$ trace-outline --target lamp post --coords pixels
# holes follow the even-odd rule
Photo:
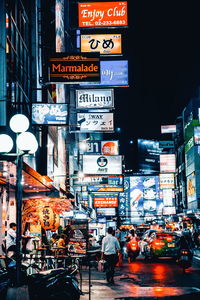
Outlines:
[[[22,210],[21,212],[22,206],[22,174],[23,156],[26,155],[33,154],[37,151],[38,145],[36,138],[32,133],[27,131],[29,127],[29,121],[27,117],[21,114],[16,114],[11,118],[10,123],[10,127],[13,132],[16,133],[16,153],[10,153],[13,147],[14,143],[11,137],[7,134],[0,134],[0,152],[2,160],[15,161],[17,170],[16,173],[16,221],[17,225],[16,236],[16,285],[19,286],[22,284],[21,279],[21,232]]]

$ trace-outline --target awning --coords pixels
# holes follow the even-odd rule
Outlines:
[[[47,176],[43,176],[24,162],[23,163],[22,178],[23,192],[28,193],[42,192],[56,190],[52,183],[54,181]],[[16,166],[14,163],[5,161],[0,161],[0,184],[6,185],[4,184],[9,183],[11,187],[15,188],[16,184]]]

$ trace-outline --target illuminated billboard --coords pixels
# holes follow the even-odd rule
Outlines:
[[[108,55],[115,54],[122,54],[122,47],[121,34],[89,34],[85,35],[81,35],[81,52],[100,52],[100,54]]]
[[[158,173],[160,169],[160,163],[159,165],[160,157],[160,153],[161,155],[164,151],[163,149],[159,147],[159,143],[158,141],[142,139],[138,139],[138,159],[139,171],[148,174]]]
[[[164,134],[171,133],[175,133],[176,131],[176,125],[162,125],[161,128],[161,133]]]
[[[91,85],[95,86],[128,86],[128,62],[127,60],[109,61],[101,61],[100,64],[101,74],[100,83],[95,83]],[[87,86],[91,84],[89,82],[81,83],[82,86],[85,85]]]
[[[39,103],[35,103],[33,104],[32,105],[32,124],[41,125],[66,125],[67,123],[68,109],[68,105],[66,104],[53,104]]]
[[[96,210],[98,218],[100,215],[101,217],[106,216],[115,216],[116,214],[116,209],[113,207],[105,207],[107,208],[103,207],[97,207]]]
[[[78,3],[78,23],[79,27],[120,27],[127,26],[128,24],[127,1],[119,2],[116,1],[112,2],[96,2]]]
[[[121,185],[115,185],[117,186],[111,185],[103,185],[101,186],[88,186],[88,191],[91,192],[123,192],[124,190],[124,189],[123,185],[119,186]]]
[[[131,176],[124,178],[124,192],[119,193],[119,209],[118,207],[120,217],[125,221],[128,217],[129,218],[137,220],[144,216],[148,216],[161,215],[163,207],[163,201],[160,197],[159,188],[159,180],[158,176]]]
[[[160,157],[160,173],[175,173],[176,169],[176,163],[175,154],[161,154]]]
[[[117,155],[119,154],[119,150],[118,141],[101,141],[101,154],[106,155]]]
[[[114,174],[118,175],[122,174],[122,156],[118,155],[119,156],[115,156],[107,155],[109,156],[97,155],[83,155],[83,173],[86,174],[91,174],[91,175],[95,174],[99,175]]]
[[[52,83],[59,83],[68,84],[86,82],[100,82],[100,61],[98,53],[79,53],[81,54],[73,53],[74,54],[68,53],[57,53],[49,59],[48,66],[48,81]]]
[[[168,173],[170,174],[163,174],[165,173],[159,175],[160,183],[160,189],[173,189],[175,186],[174,176],[173,172],[172,174]]]
[[[93,199],[94,203],[93,201],[94,207],[118,207],[118,197],[116,196],[100,196],[96,197],[96,195]]]
[[[176,214],[176,208],[172,206],[173,207],[169,206],[171,207],[163,207],[163,215],[172,215]]]
[[[200,126],[194,126],[194,144],[196,145],[200,145]]]
[[[99,132],[103,132],[107,131],[110,132],[114,130],[114,126],[113,113],[77,113],[77,122],[80,126],[80,131],[87,132],[93,132],[91,131]]]
[[[193,173],[188,176],[187,177],[187,197],[188,203],[193,202],[191,201],[195,201],[197,200],[196,195],[196,179],[194,171]]]
[[[114,90],[112,89],[83,89],[81,90],[76,90],[76,108],[79,109],[98,108],[113,108],[114,106]]]

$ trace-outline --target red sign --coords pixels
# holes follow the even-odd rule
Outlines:
[[[127,8],[127,3],[128,2],[125,1],[121,2],[101,2],[79,3],[78,6],[79,23],[79,27],[117,27],[126,26],[128,25]]]
[[[118,207],[118,197],[94,197],[94,207]]]

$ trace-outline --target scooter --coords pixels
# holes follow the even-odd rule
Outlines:
[[[78,266],[76,264],[72,265],[67,268],[63,268],[53,269],[45,271],[36,270],[35,274],[27,275],[27,266],[22,264],[21,273],[21,280],[23,283],[28,285],[29,294],[30,300],[35,300],[41,298],[48,300],[57,300],[55,299],[64,300],[79,300],[82,293],[79,288],[77,280],[75,276],[78,270]],[[16,261],[10,258],[6,258],[6,267],[4,271],[6,270],[10,281],[10,287],[16,284],[15,279],[16,281]],[[34,265],[31,266],[34,267]]]
[[[126,250],[128,255],[128,261],[131,262],[135,261],[136,257],[139,256],[140,250],[138,241],[134,241],[130,240],[127,244],[126,246]]]
[[[184,273],[186,269],[191,267],[192,265],[193,258],[193,254],[190,250],[186,249],[181,249],[180,252],[178,260],[179,267],[180,266],[183,270]]]

